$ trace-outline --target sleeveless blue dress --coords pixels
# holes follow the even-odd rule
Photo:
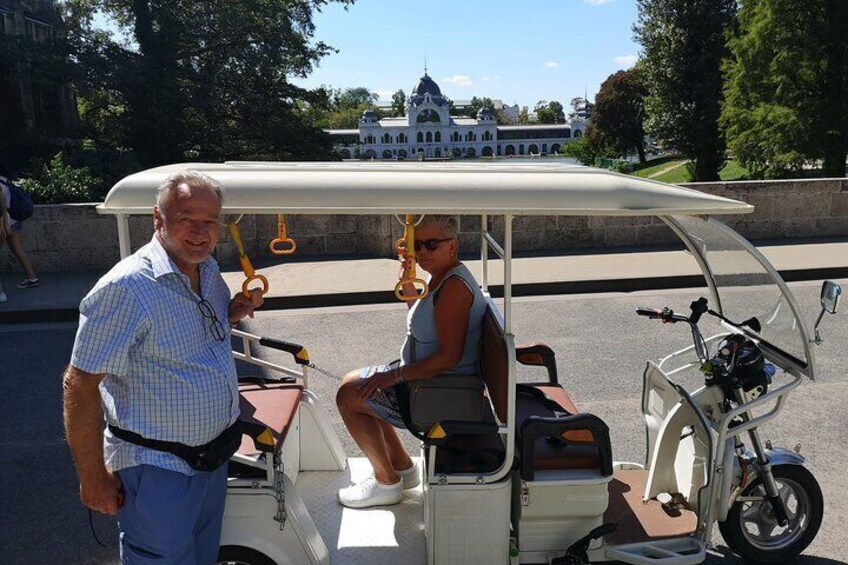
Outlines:
[[[407,365],[423,359],[435,353],[440,348],[435,319],[435,301],[444,282],[453,276],[463,281],[472,293],[473,299],[469,312],[469,321],[463,354],[458,364],[448,372],[458,374],[477,374],[482,330],[482,323],[486,308],[486,302],[478,284],[468,268],[462,263],[447,272],[437,288],[431,289],[427,297],[417,301],[410,309],[407,316],[407,335],[401,351],[400,365]],[[376,414],[395,427],[406,428],[398,410],[397,399],[394,386],[374,394],[366,403]],[[399,363],[394,363],[362,368],[359,378],[366,379],[376,373],[391,370]]]

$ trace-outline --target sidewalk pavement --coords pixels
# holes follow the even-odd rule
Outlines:
[[[630,291],[703,286],[703,278],[693,258],[685,251],[649,251],[643,252],[591,254],[519,258],[513,261],[513,295],[518,296]],[[265,310],[382,303],[395,302],[393,290],[397,275],[397,261],[392,259],[358,259],[308,262],[285,262],[284,258],[280,264],[256,270],[269,279],[269,291],[265,298]],[[103,273],[98,272],[44,273],[39,287],[22,290],[15,287],[23,276],[19,274],[4,274],[0,277],[9,301],[0,305],[0,324],[77,321],[80,301]],[[848,277],[848,241],[764,246],[758,248],[788,281]],[[502,293],[503,270],[501,261],[490,260],[489,289],[495,297]],[[240,289],[245,276],[239,272],[224,272],[224,279],[234,292]],[[479,279],[480,259],[464,261]]]

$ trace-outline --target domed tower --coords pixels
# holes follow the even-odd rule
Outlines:
[[[495,118],[492,110],[487,107],[484,107],[479,109],[477,113],[476,118],[478,122],[483,122],[487,123],[495,121]]]
[[[363,113],[360,119],[360,124],[375,124],[379,122],[378,114],[372,109],[366,109]]]
[[[449,123],[449,111],[448,104],[436,82],[427,74],[425,69],[425,73],[413,89],[408,104],[409,124],[429,124],[436,125]]]

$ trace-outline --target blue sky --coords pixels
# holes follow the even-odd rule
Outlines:
[[[315,16],[316,37],[340,51],[324,58],[308,78],[297,83],[312,87],[324,84],[335,88],[366,87],[387,99],[399,88],[408,94],[422,74],[426,57],[429,74],[440,86],[444,94],[455,100],[484,96],[532,108],[539,99],[558,100],[567,106],[571,98],[582,95],[587,88],[590,100],[608,75],[633,64],[639,47],[633,40],[632,26],[636,19],[635,0],[521,0],[517,2],[465,0],[359,0],[347,10],[333,4]]]

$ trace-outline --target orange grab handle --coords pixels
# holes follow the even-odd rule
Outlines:
[[[269,291],[269,284],[266,277],[256,273],[250,261],[245,252],[238,227],[235,222],[228,222],[228,229],[236,245],[239,255],[239,261],[246,278],[242,285],[242,292],[246,297],[250,298],[250,290],[249,286],[253,281],[258,281],[262,284],[261,293],[263,296]]]
[[[394,291],[395,295],[399,300],[408,301],[416,300],[425,298],[429,291],[427,283],[422,279],[417,277],[416,262],[416,256],[414,244],[414,223],[412,214],[407,214],[404,226],[404,237],[398,240],[395,245],[397,251],[402,254],[405,253],[406,257],[406,266],[404,270],[403,279],[396,284]],[[403,287],[409,284],[413,285],[417,290],[419,287],[422,292],[408,295],[403,292]]]
[[[295,241],[287,236],[287,232],[285,216],[281,214],[278,214],[278,237],[271,241],[269,245],[270,251],[275,255],[291,255],[296,251],[297,245]]]

